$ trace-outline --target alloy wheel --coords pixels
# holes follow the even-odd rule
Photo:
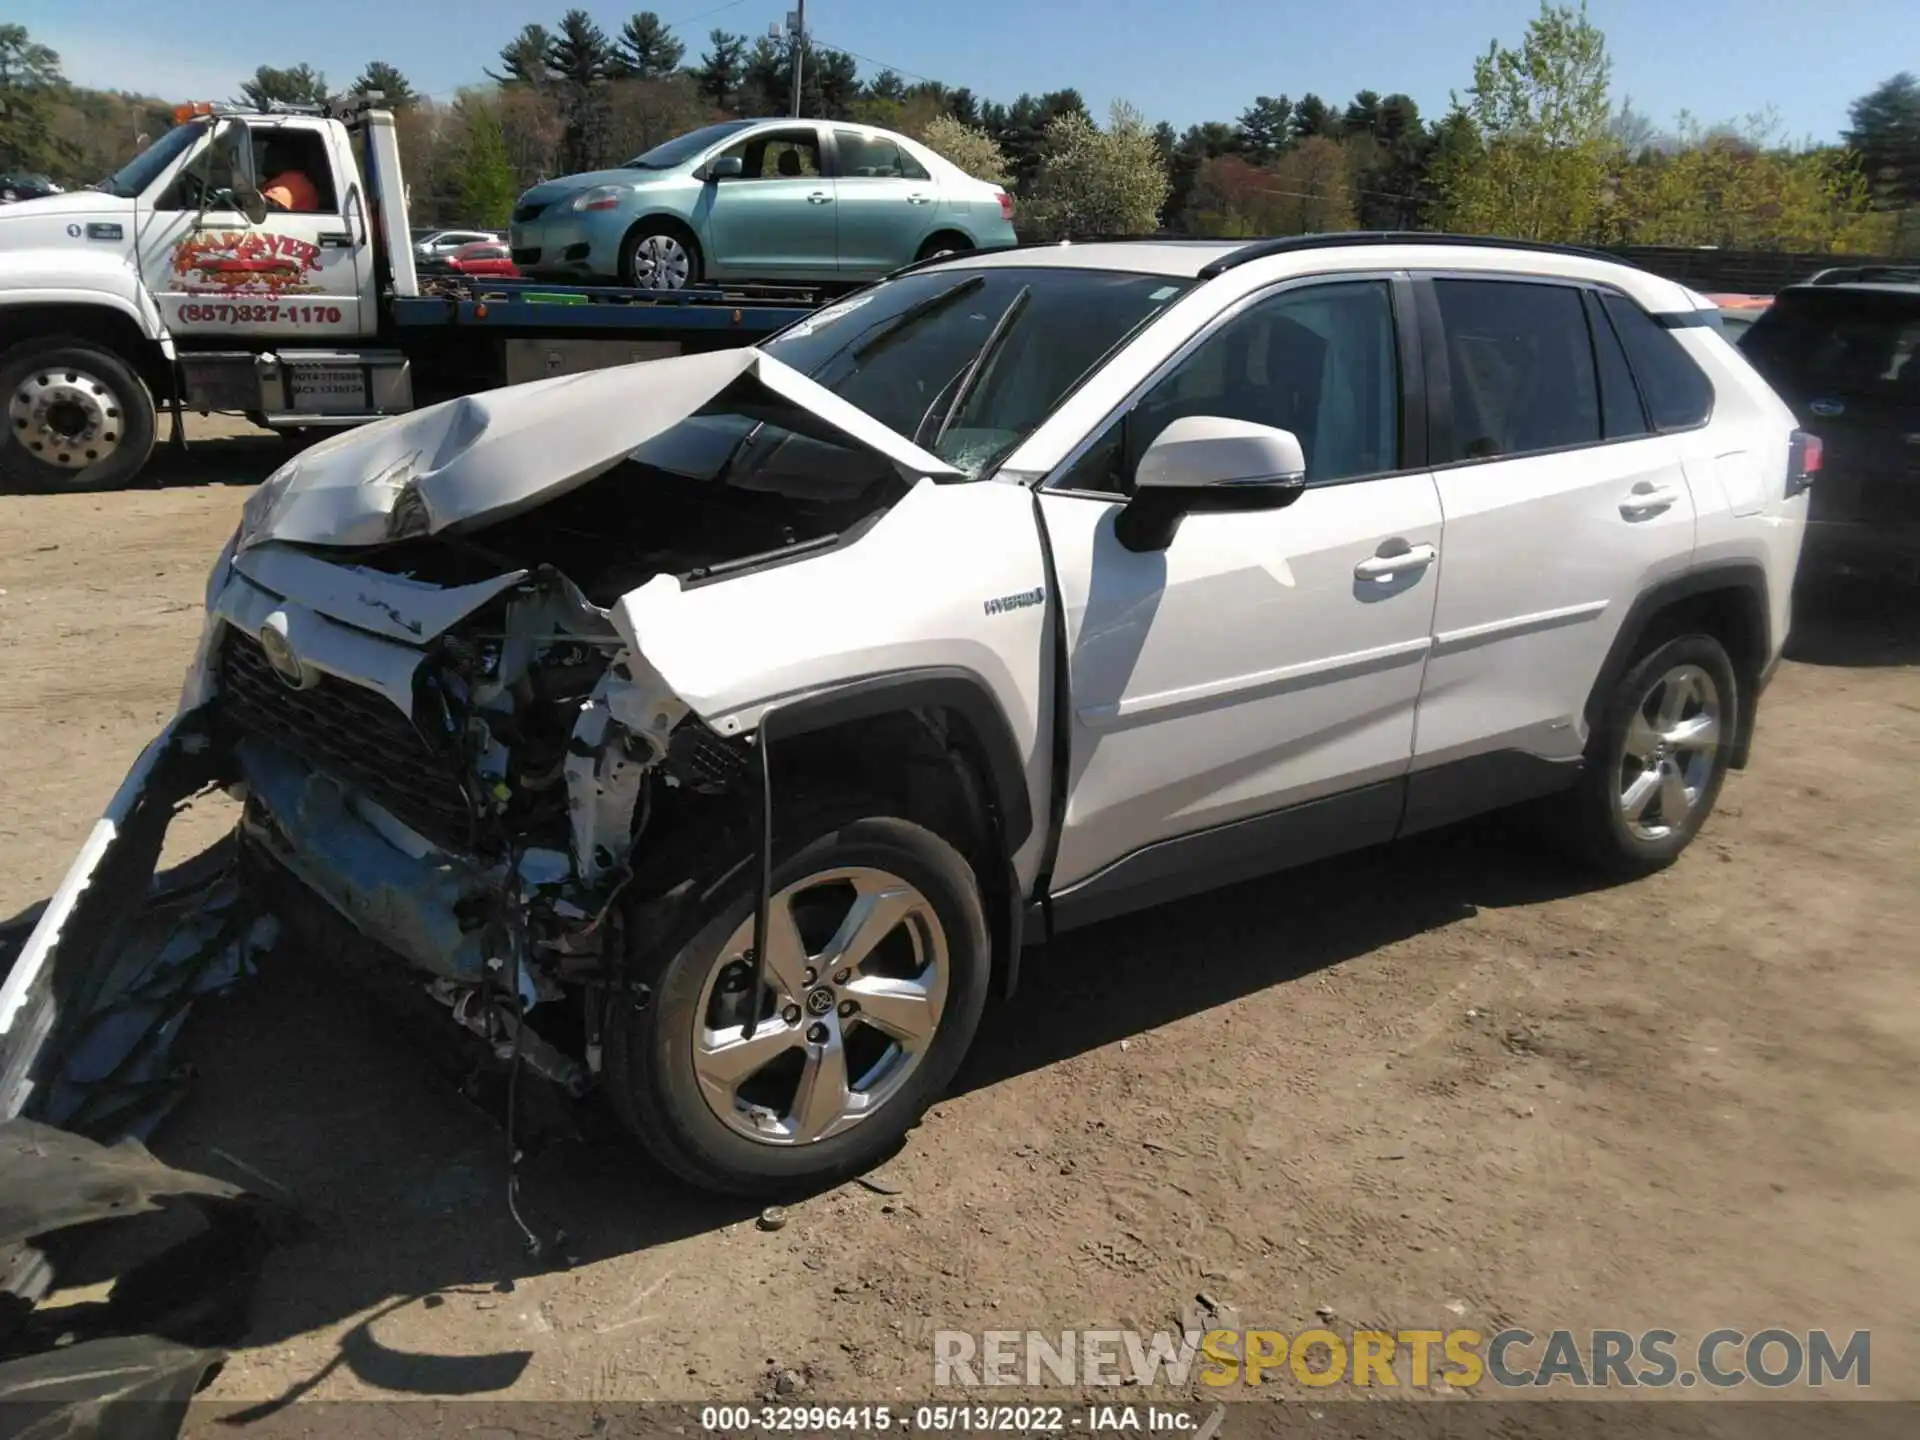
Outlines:
[[[1700,665],[1682,664],[1667,670],[1643,693],[1627,726],[1617,772],[1616,803],[1621,820],[1636,840],[1663,841],[1686,824],[1711,783],[1723,720],[1723,699],[1713,677]]]
[[[763,984],[753,996],[752,921],[743,922],[719,953],[704,986],[694,1020],[693,1068],[702,1094],[715,1115],[733,1131],[766,1145],[805,1146],[842,1133],[882,1110],[921,1064],[934,1042],[946,1000],[949,969],[948,940],[930,899],[897,875],[865,866],[819,871],[779,891],[769,900]],[[757,1018],[753,1035],[744,1030],[749,1014]]]

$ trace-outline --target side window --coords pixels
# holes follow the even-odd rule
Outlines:
[[[1130,487],[1130,465],[1172,420],[1201,415],[1240,419],[1292,431],[1302,443],[1310,484],[1392,471],[1399,466],[1399,379],[1390,289],[1384,280],[1322,284],[1291,290],[1258,303],[1221,326],[1143,397],[1124,420],[1086,453],[1061,482],[1065,488],[1124,494]]]
[[[1610,440],[1647,435],[1650,431],[1638,389],[1620,341],[1596,293],[1589,290],[1587,294],[1587,310],[1597,365],[1601,400],[1603,438]]]
[[[836,129],[835,136],[840,178],[924,178],[924,172],[915,177],[907,176],[906,158],[900,148],[892,139],[882,136],[870,136],[852,130]]]
[[[1607,292],[1602,302],[1618,333],[1642,390],[1655,428],[1662,431],[1684,430],[1704,423],[1711,413],[1714,395],[1710,381],[1672,335],[1630,299]]]
[[[720,153],[741,158],[743,170],[739,180],[746,181],[818,177],[823,173],[817,132],[809,127],[795,130],[757,133]]]
[[[1441,279],[1434,282],[1445,337],[1452,399],[1454,459],[1475,460],[1524,455],[1596,442],[1601,438],[1600,401],[1592,350],[1580,291],[1568,286],[1514,281]]]
[[[209,208],[232,209],[231,195],[234,178],[231,156],[223,144],[215,142],[194,155],[155,202],[154,209],[164,211],[199,210],[203,182],[209,199]]]

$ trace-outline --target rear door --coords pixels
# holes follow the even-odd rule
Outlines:
[[[1685,567],[1694,547],[1695,507],[1676,442],[1651,426],[1616,336],[1585,289],[1574,284],[1522,278],[1441,275],[1423,279],[1433,452],[1446,544],[1409,793],[1409,828],[1448,819],[1456,809],[1482,808],[1472,796],[1454,799],[1465,770],[1445,768],[1472,761],[1488,784],[1547,787],[1559,777],[1538,763],[1576,760],[1584,750],[1584,705],[1626,609],[1653,576]]]
[[[915,259],[921,240],[935,227],[940,193],[928,172],[887,134],[834,126],[833,137],[840,273],[847,278],[874,278]]]
[[[1794,411],[1802,426],[1821,437],[1825,453],[1821,474],[1809,497],[1809,519],[1877,524],[1920,524],[1920,286],[1798,287],[1782,293],[1772,310],[1741,340],[1741,350]]]
[[[707,186],[703,235],[709,272],[721,278],[760,279],[824,278],[837,270],[837,211],[834,181],[826,172],[820,127],[802,121],[794,125],[755,131],[720,154],[742,160],[742,175],[720,179]]]

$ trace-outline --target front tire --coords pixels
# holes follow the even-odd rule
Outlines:
[[[143,468],[155,443],[156,413],[152,396],[139,376],[116,354],[91,342],[67,336],[28,340],[0,355],[0,412],[5,416],[5,434],[0,437],[0,477],[9,487],[40,493],[85,493],[124,487]]]
[[[1669,866],[1691,842],[1712,811],[1729,765],[1739,701],[1734,667],[1722,644],[1706,634],[1688,634],[1666,641],[1641,657],[1611,688],[1590,738],[1581,779],[1565,800],[1568,836],[1580,857],[1609,875],[1633,879]]]
[[[692,234],[683,227],[667,220],[643,221],[632,229],[623,240],[620,261],[620,278],[623,284],[645,289],[676,290],[691,288],[700,282],[702,269],[699,247]]]
[[[798,844],[774,871],[764,988],[754,1003],[750,956],[759,866],[743,865],[720,885],[692,922],[695,931],[646,979],[652,992],[646,1007],[609,1020],[606,1078],[616,1110],[661,1165],[700,1188],[732,1194],[777,1194],[817,1189],[867,1170],[891,1153],[947,1085],[973,1041],[988,994],[991,952],[979,885],[963,857],[941,837],[915,823],[869,812],[855,819],[820,816],[794,824]],[[749,1009],[760,1017],[753,1038],[743,1035]]]

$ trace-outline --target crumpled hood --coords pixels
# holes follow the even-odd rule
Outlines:
[[[360,548],[421,535],[478,528],[554,499],[612,468],[631,452],[729,391],[794,412],[796,426],[854,441],[892,462],[907,482],[962,473],[780,361],[751,348],[657,360],[482,392],[337,435],[297,456],[256,489],[244,508],[239,549],[267,541]]]

